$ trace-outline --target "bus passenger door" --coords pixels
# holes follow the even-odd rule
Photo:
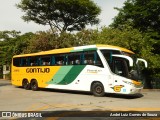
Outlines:
[[[115,74],[123,77],[127,77],[128,75],[127,63],[126,62],[124,59],[118,58],[119,59],[114,59],[113,62],[113,68],[112,69]]]
[[[124,84],[123,81],[123,80],[127,79],[129,74],[129,70],[127,69],[129,69],[129,65],[128,65],[129,63],[127,59],[118,57],[113,57],[113,60],[111,65],[111,69],[114,74],[113,79],[113,85],[112,90],[113,88],[114,92],[124,92],[126,91],[124,87],[126,87],[122,84]]]

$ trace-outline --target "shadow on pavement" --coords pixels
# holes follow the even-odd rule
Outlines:
[[[110,93],[106,93],[104,97],[120,98],[125,99],[135,99],[143,97],[143,95],[139,93],[140,94],[129,95],[115,94]],[[64,93],[75,94],[88,95],[92,95],[92,93],[90,92],[74,91],[68,90],[64,90],[50,89],[40,89],[41,91],[48,92],[55,92]]]

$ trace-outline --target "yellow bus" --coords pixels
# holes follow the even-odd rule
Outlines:
[[[47,88],[68,90],[87,91],[92,92],[96,96],[104,96],[105,93],[133,94],[138,93],[143,87],[142,80],[139,67],[139,61],[143,62],[145,67],[147,67],[147,63],[144,59],[136,58],[135,53],[127,49],[121,47],[108,45],[101,45],[92,45],[73,47],[69,48],[57,49],[28,54],[18,55],[13,56],[12,62],[11,75],[12,79],[11,80],[13,85],[17,86],[21,86],[25,89],[31,89],[35,91],[41,88]]]

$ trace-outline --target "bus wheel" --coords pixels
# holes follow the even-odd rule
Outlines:
[[[37,80],[32,80],[31,83],[31,88],[33,91],[37,91],[38,89],[38,84]]]
[[[102,84],[103,83],[97,82],[96,82],[92,84],[91,89],[92,92],[94,96],[101,97],[105,95],[104,88]]]
[[[26,78],[24,81],[23,79],[22,87],[27,90],[31,89],[30,88],[30,84]]]

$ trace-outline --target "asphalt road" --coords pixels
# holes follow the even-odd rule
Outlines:
[[[82,114],[85,116],[94,116],[95,119],[99,114],[104,113],[102,117],[111,116],[113,112],[113,116],[112,119],[117,118],[114,113],[121,114],[120,116],[124,119],[123,117],[123,113],[130,116],[130,119],[136,116],[128,115],[130,114],[125,112],[128,111],[135,111],[137,115],[139,112],[141,116],[142,116],[142,112],[146,112],[146,114],[148,114],[147,112],[158,114],[160,113],[160,91],[158,90],[143,90],[142,93],[137,96],[128,96],[112,94],[107,94],[103,97],[94,97],[92,94],[88,93],[78,92],[68,91],[52,90],[46,89],[42,89],[38,91],[25,90],[21,88],[13,86],[9,83],[11,82],[7,80],[0,80],[0,111],[19,111],[23,112],[28,111],[35,111],[37,112],[42,111],[45,113],[42,115],[47,115],[49,116],[54,114],[57,120],[57,118],[62,119],[61,117],[69,115],[74,116],[74,115],[78,117]],[[88,117],[87,117],[87,120],[92,119]],[[155,118],[160,120],[159,118],[155,117],[154,118],[155,120]],[[129,119],[124,116],[126,120]],[[64,119],[68,119],[70,118],[66,118]],[[66,112],[69,111],[68,113]],[[79,119],[81,118],[76,118]]]

